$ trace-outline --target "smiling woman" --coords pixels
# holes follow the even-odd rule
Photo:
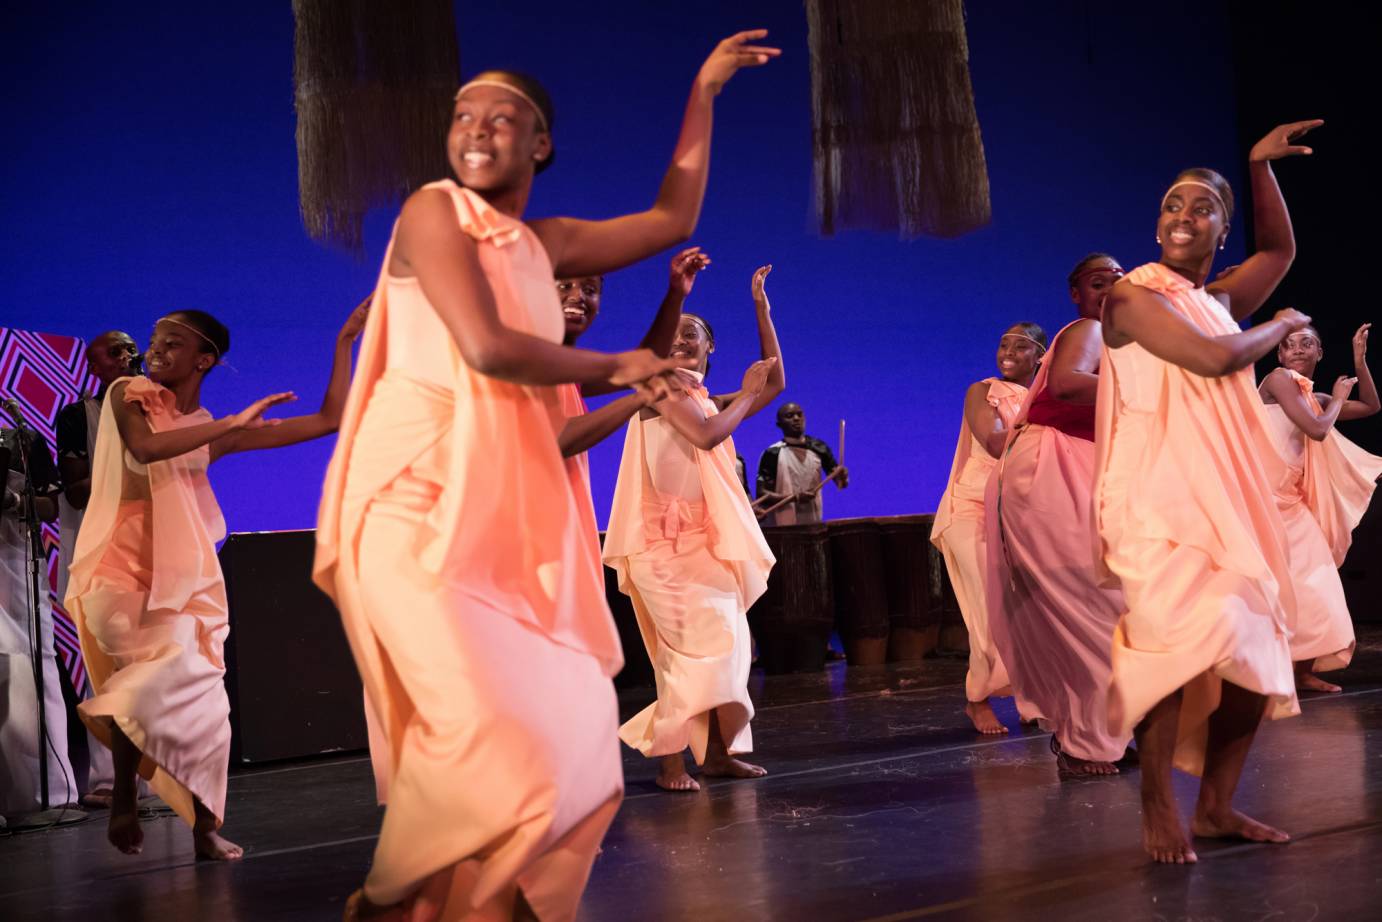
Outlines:
[[[329,434],[337,427],[349,382],[351,344],[363,325],[367,303],[354,310],[336,338],[331,378],[319,412],[286,419],[263,420],[265,410],[296,398],[290,393],[272,394],[231,416],[216,419],[200,405],[201,383],[231,345],[228,329],[211,315],[198,311],[174,311],[156,322],[145,358],[149,377],[121,377],[110,384],[90,464],[90,495],[70,568],[65,606],[76,622],[94,694],[78,711],[94,737],[113,751],[114,781],[108,839],[125,854],[139,853],[143,840],[136,804],[136,774],[142,775],[191,828],[198,858],[238,860],[243,849],[219,835],[224,813],[230,732],[223,649],[228,630],[227,599],[215,547],[226,528],[207,476],[207,465],[228,453],[290,445]]]
[[[987,551],[984,522],[984,490],[1012,423],[1019,412],[1047,344],[1046,333],[1035,323],[1021,322],[1013,325],[1001,336],[996,358],[1001,377],[988,377],[971,385],[966,393],[963,416],[949,482],[938,503],[931,541],[941,551],[969,637],[970,653],[966,684],[966,714],[980,734],[1000,734],[1008,732],[992,709],[989,698],[1012,695],[1008,673],[993,642],[985,598],[985,574]],[[1038,711],[1022,697],[1017,698],[1018,711],[1023,720],[1035,719]]]
[[[1290,624],[1297,611],[1282,520],[1271,492],[1286,473],[1269,437],[1271,427],[1254,383],[1251,364],[1310,319],[1290,308],[1242,333],[1237,323],[1260,307],[1288,270],[1296,252],[1291,223],[1269,161],[1311,151],[1294,143],[1321,121],[1280,125],[1255,145],[1249,156],[1257,253],[1206,287],[1216,250],[1226,241],[1234,199],[1220,175],[1199,169],[1180,172],[1162,199],[1155,228],[1163,250],[1159,262],[1141,266],[1115,285],[1105,304],[1096,427],[1094,508],[1102,567],[1121,581],[1127,608],[1114,635],[1108,728],[1115,738],[1134,730],[1141,759],[1144,849],[1158,862],[1187,863],[1197,860],[1170,792],[1172,765],[1203,776],[1191,830],[1196,835],[1283,843],[1289,836],[1237,812],[1231,803],[1259,721],[1298,713],[1289,646]]]
[[[565,416],[556,384],[632,387],[645,399],[667,396],[671,371],[689,364],[642,349],[610,354],[572,348],[552,279],[598,276],[686,239],[697,225],[708,173],[713,100],[739,68],[764,64],[779,52],[752,44],[766,32],[743,32],[719,43],[694,81],[672,163],[650,209],[598,222],[562,217],[523,222],[535,175],[552,163],[554,112],[540,84],[512,71],[485,71],[458,90],[445,151],[457,179],[428,184],[405,202],[383,264],[355,381],[323,493],[314,577],[337,603],[365,686],[379,799],[387,802],[378,848],[363,887],[349,899],[347,917],[370,917],[403,903],[415,921],[442,913],[572,919],[601,838],[622,797],[612,676],[622,665],[618,638],[605,602],[593,510],[579,467],[565,463],[556,437]]]

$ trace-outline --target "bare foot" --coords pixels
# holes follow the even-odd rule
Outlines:
[[[1298,690],[1303,690],[1335,694],[1343,692],[1341,686],[1325,681],[1307,670],[1296,672],[1296,683]]]
[[[717,757],[708,756],[702,767],[702,773],[708,777],[758,778],[766,776],[769,772],[764,768],[729,756],[725,754]]]
[[[243,857],[244,851],[242,847],[226,839],[213,830],[205,827],[194,826],[193,833],[195,853],[199,860],[234,861]]]
[[[695,792],[700,790],[700,784],[687,773],[682,752],[662,757],[658,776],[655,781],[658,787],[668,791],[677,792]]]
[[[107,787],[88,792],[79,799],[79,805],[91,809],[110,809],[113,804],[113,791]]]
[[[1181,823],[1175,803],[1156,805],[1144,798],[1142,809],[1143,839],[1144,849],[1153,861],[1160,863],[1185,864],[1197,862],[1197,857]]]
[[[1118,774],[1119,770],[1112,762],[1088,761],[1071,756],[1067,753],[1062,752],[1057,754],[1058,773],[1062,779],[1069,777],[1100,776]]]
[[[1194,836],[1205,838],[1232,838],[1255,842],[1282,844],[1290,842],[1290,836],[1285,832],[1257,821],[1228,806],[1226,809],[1204,812],[1197,810],[1191,824],[1191,830]]]
[[[112,806],[108,827],[108,840],[124,854],[135,855],[142,853],[143,833],[138,818],[137,808],[133,803],[127,807],[123,803],[118,807]]]
[[[971,701],[966,703],[965,712],[978,732],[989,735],[1004,734],[1009,732],[1006,726],[1001,723],[987,700],[975,702]]]

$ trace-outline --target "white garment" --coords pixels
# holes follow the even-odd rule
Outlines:
[[[0,709],[0,807],[0,814],[19,815],[40,809],[38,707],[29,642],[31,625],[30,578],[28,570],[28,534],[23,522],[14,511],[0,515]],[[52,611],[46,588],[41,586],[38,623],[40,633],[47,732],[44,748],[48,764],[50,807],[77,801],[77,795],[67,747],[67,718],[55,656]],[[8,470],[7,488],[22,492],[23,475]]]
[[[778,450],[777,475],[774,491],[779,494],[798,493],[815,489],[821,480],[822,468],[821,458],[815,452],[803,447],[785,444]],[[781,525],[816,523],[822,520],[822,501],[820,492],[816,492],[809,500],[788,503],[772,514],[772,524]]]

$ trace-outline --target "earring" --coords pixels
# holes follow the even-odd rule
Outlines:
[[[1157,244],[1161,244],[1162,242],[1161,238],[1160,238],[1159,234],[1155,237],[1155,241]]]
[[[1226,245],[1226,241],[1221,241],[1221,242],[1218,248],[1221,252],[1224,250]]]

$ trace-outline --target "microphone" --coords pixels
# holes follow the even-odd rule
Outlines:
[[[24,429],[28,427],[18,403],[13,397],[8,397],[3,400],[0,403],[15,423],[17,428]]]

